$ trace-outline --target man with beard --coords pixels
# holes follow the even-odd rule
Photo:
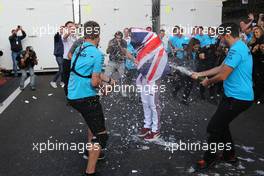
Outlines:
[[[213,144],[218,146],[218,150],[216,151],[210,147],[204,154],[203,159],[198,161],[195,166],[196,171],[206,169],[211,167],[220,159],[225,162],[232,163],[236,163],[237,159],[235,155],[235,149],[231,133],[229,127],[230,123],[235,119],[243,112],[247,110],[252,104],[254,99],[252,75],[253,62],[251,52],[247,46],[239,37],[239,26],[233,23],[227,23],[221,25],[218,29],[218,33],[220,37],[230,48],[230,49],[223,63],[219,66],[209,70],[197,73],[193,73],[192,76],[195,80],[201,77],[211,77],[204,80],[201,84],[206,87],[222,81],[224,85],[224,95],[215,113],[208,124],[207,129],[209,136],[207,141],[209,147]],[[219,158],[217,152],[223,152]]]

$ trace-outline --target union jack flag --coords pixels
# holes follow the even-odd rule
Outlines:
[[[135,61],[137,64],[137,68],[140,73],[146,78],[148,82],[152,82],[157,80],[161,78],[163,74],[167,74],[169,67],[167,61],[168,63],[168,57],[164,47],[160,38],[153,32],[138,28],[131,28],[131,44],[137,52],[137,56]]]

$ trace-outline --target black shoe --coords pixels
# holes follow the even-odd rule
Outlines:
[[[194,168],[194,172],[198,172],[206,170],[212,168],[217,162],[217,160],[213,160],[209,162],[209,161],[204,160],[201,160],[197,161],[193,167]]]
[[[99,156],[98,159],[99,160],[104,160],[105,158],[105,153],[102,151],[101,151]],[[83,158],[86,160],[88,160],[89,156],[89,154],[88,150],[86,150],[83,155]]]

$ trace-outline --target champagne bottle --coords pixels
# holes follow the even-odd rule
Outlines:
[[[204,81],[207,77],[205,76],[200,76],[196,79],[200,82]]]

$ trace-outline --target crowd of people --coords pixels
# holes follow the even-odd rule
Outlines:
[[[187,106],[190,102],[190,94],[194,86],[198,85],[201,99],[206,99],[206,89],[209,93],[209,101],[216,103],[216,97],[223,96],[216,112],[209,123],[207,130],[209,134],[208,143],[231,143],[231,150],[224,150],[221,159],[231,163],[236,161],[234,146],[229,128],[229,124],[241,113],[249,108],[253,102],[263,103],[264,79],[264,15],[260,14],[257,21],[250,13],[248,19],[240,22],[240,26],[231,23],[221,25],[224,29],[228,28],[230,33],[226,30],[219,34],[219,30],[212,27],[205,29],[201,26],[195,26],[191,34],[186,34],[181,26],[173,26],[172,35],[168,37],[165,30],[161,29],[156,35],[149,26],[139,34],[135,34],[140,30],[131,31],[131,28],[126,28],[122,31],[117,31],[109,42],[106,52],[109,56],[109,60],[103,72],[104,55],[98,48],[100,40],[100,27],[97,22],[89,21],[84,24],[83,36],[79,37],[76,33],[77,25],[71,21],[66,22],[54,36],[54,55],[58,64],[59,71],[55,75],[49,84],[54,88],[58,88],[58,84],[64,89],[68,104],[81,113],[89,128],[88,133],[88,141],[93,144],[88,154],[88,163],[85,175],[95,175],[97,159],[103,157],[101,150],[106,147],[108,135],[106,130],[103,111],[96,88],[100,88],[102,94],[107,93],[107,85],[122,84],[128,80],[128,84],[133,84],[132,78],[138,74],[137,84],[144,86],[148,85],[152,86],[158,85],[163,72],[156,78],[152,74],[144,73],[144,69],[137,69],[152,49],[153,51],[153,60],[161,61],[161,57],[168,58],[168,63],[156,70],[166,72],[166,65],[174,65],[181,66],[191,71],[191,76],[172,69],[169,75],[176,79],[174,89],[175,96],[182,88],[183,93],[181,102]],[[31,77],[31,89],[35,90],[35,84],[34,67],[37,63],[37,57],[32,47],[28,47],[23,51],[21,42],[26,36],[25,31],[19,25],[16,29],[12,30],[12,34],[9,38],[11,46],[14,73],[17,77],[17,65],[22,73],[20,87],[23,91],[27,70]],[[144,125],[138,136],[147,141],[156,141],[160,136],[160,108],[158,102],[159,96],[156,92],[140,93],[144,112]],[[197,169],[203,169],[212,166],[219,157],[208,149],[203,159],[197,162]],[[112,78],[114,73],[119,73],[119,81]],[[121,91],[122,96],[127,97],[126,89]],[[196,84],[196,80],[200,80],[201,84]],[[20,30],[23,35],[16,35]]]

